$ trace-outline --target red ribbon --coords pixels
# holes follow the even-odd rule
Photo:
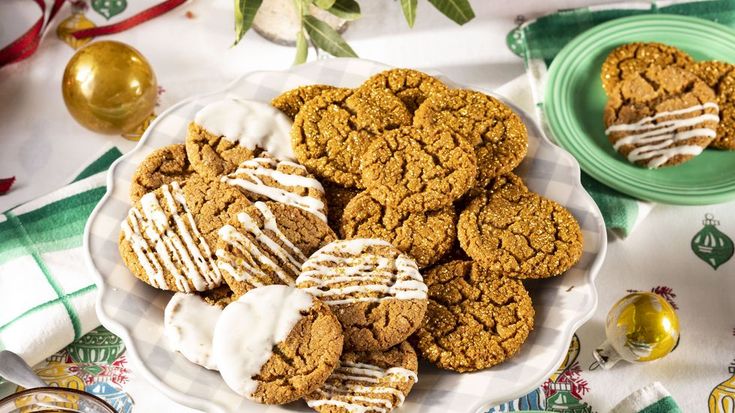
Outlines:
[[[3,195],[9,191],[15,181],[15,177],[13,176],[14,177],[0,179],[0,195]]]
[[[46,5],[44,0],[34,0],[41,10],[41,17],[32,25],[30,29],[17,39],[7,46],[0,50],[0,67],[4,66],[8,64],[22,60],[33,54],[37,49],[41,39],[43,32],[46,15]],[[51,21],[63,4],[64,0],[54,0],[54,2],[47,21]]]
[[[46,17],[46,5],[44,0],[34,0],[41,10],[42,16],[21,36],[10,44],[0,50],[0,67],[23,60],[33,54],[37,49],[46,27],[56,15],[63,4],[65,0],[54,0],[47,20]],[[135,15],[114,24],[77,31],[71,34],[78,39],[118,33],[138,25],[161,15],[188,1],[186,0],[166,0]]]
[[[80,39],[118,33],[138,25],[161,15],[169,11],[186,2],[188,0],[167,0],[140,12],[137,14],[114,24],[81,30],[71,33],[76,39]]]

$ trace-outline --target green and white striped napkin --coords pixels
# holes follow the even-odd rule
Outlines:
[[[6,349],[19,353],[29,364],[34,365],[99,325],[95,311],[96,287],[85,266],[82,249],[82,237],[87,218],[105,192],[107,169],[122,153],[113,147],[80,172],[68,186],[0,214],[0,350]]]
[[[655,382],[634,392],[616,405],[610,413],[682,413],[681,409],[669,393],[660,382]]]
[[[539,122],[544,125],[543,108],[547,67],[564,46],[581,33],[598,25],[613,19],[635,15],[664,13],[694,16],[735,27],[735,0],[710,0],[690,2],[670,1],[653,1],[646,2],[628,2],[598,5],[575,9],[564,10],[522,23],[509,33],[506,39],[509,49],[524,59]],[[595,180],[583,172],[581,182],[598,205],[605,219],[606,227],[625,237],[647,216],[654,204],[638,200],[621,193]],[[549,137],[553,139],[553,135],[545,128]]]

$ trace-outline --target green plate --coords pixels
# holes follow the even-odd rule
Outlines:
[[[602,88],[600,76],[601,65],[611,50],[622,44],[638,41],[660,42],[680,48],[697,60],[718,60],[735,62],[735,31],[722,25],[698,18],[659,14],[621,18],[595,27],[581,34],[568,44],[555,58],[549,70],[544,108],[549,126],[557,142],[577,158],[583,170],[604,184],[637,198],[665,203],[690,205],[719,203],[735,198],[735,152],[707,150],[692,160],[681,165],[651,170],[633,165],[615,151],[605,136],[602,113],[607,98]]]

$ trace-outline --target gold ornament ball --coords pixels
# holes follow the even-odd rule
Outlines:
[[[93,131],[106,134],[119,134],[132,131],[153,112],[157,98],[157,84],[154,72],[147,60],[135,49],[123,43],[115,41],[99,41],[90,44],[77,51],[66,66],[62,82],[62,92],[67,108],[76,121],[85,127]]]
[[[602,367],[608,368],[620,360],[625,360],[631,362],[644,362],[659,359],[669,354],[677,346],[680,331],[678,316],[668,301],[658,294],[647,292],[637,292],[625,296],[614,305],[608,314],[605,329],[607,340],[595,350],[593,354]]]

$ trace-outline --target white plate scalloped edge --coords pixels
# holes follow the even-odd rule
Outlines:
[[[136,317],[138,312],[161,312],[170,294],[150,288],[132,276],[108,279],[122,266],[116,247],[117,229],[124,216],[120,203],[128,191],[115,186],[121,173],[133,174],[131,168],[154,146],[153,142],[166,135],[160,129],[181,110],[196,103],[210,101],[247,87],[241,95],[258,94],[262,82],[274,81],[281,77],[283,81],[277,89],[283,91],[301,84],[324,82],[353,88],[369,74],[390,68],[384,64],[358,59],[329,59],[294,67],[283,72],[252,72],[236,80],[223,90],[186,99],[160,114],[149,127],[136,147],[112,164],[107,177],[107,191],[90,216],[84,232],[85,261],[98,286],[97,315],[104,326],[123,340],[135,373],[141,375],[169,398],[183,405],[209,412],[254,411],[311,411],[301,402],[284,406],[268,406],[253,404],[229,391],[223,382],[215,385],[218,375],[190,363],[178,354],[167,354],[165,340],[161,339],[162,318]],[[504,364],[479,372],[461,375],[442,371],[421,362],[418,382],[400,412],[481,412],[496,404],[521,397],[541,385],[561,365],[574,332],[593,315],[598,301],[594,281],[605,257],[607,240],[603,218],[595,203],[581,186],[579,164],[569,153],[549,141],[530,116],[502,97],[483,91],[504,101],[521,116],[529,131],[529,154],[518,170],[531,189],[568,207],[580,221],[585,237],[585,247],[582,260],[563,276],[528,283],[537,313],[535,328],[519,353]],[[166,366],[155,365],[154,356],[171,358]],[[433,73],[451,86],[463,88],[440,74]],[[157,338],[154,344],[149,343],[141,330]],[[114,270],[105,272],[96,260],[105,265],[115,265]],[[179,367],[190,374],[174,374],[174,367]],[[202,395],[202,388],[208,379],[211,388]],[[101,247],[100,254],[95,258],[92,250]],[[278,91],[274,89],[264,93],[274,96]],[[125,325],[132,321],[136,322],[134,329]],[[111,280],[125,285],[110,285]]]

